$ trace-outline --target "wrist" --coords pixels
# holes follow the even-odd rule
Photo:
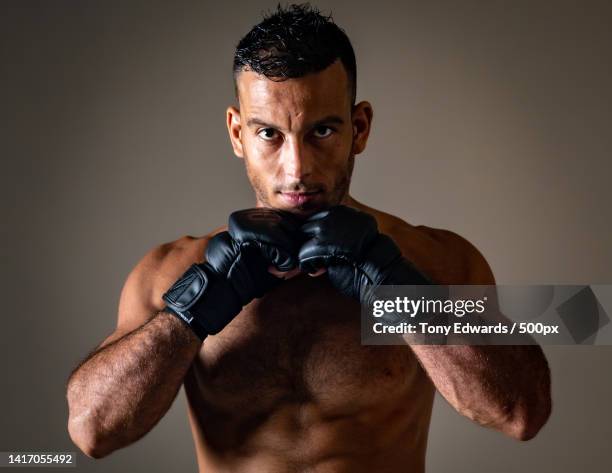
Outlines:
[[[203,342],[207,335],[207,333],[196,333],[192,325],[186,323],[182,318],[182,317],[170,309],[166,305],[157,315],[160,325],[163,325],[169,334],[173,334],[172,337],[180,344],[179,340],[189,343],[197,341],[199,346]]]
[[[161,311],[166,314],[167,314],[179,324],[187,329],[202,342],[208,336],[208,332],[204,328],[195,318],[190,321],[184,314],[174,310],[167,306]]]

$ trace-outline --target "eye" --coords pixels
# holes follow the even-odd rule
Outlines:
[[[277,130],[276,130],[272,128],[264,128],[258,132],[258,136],[264,140],[268,141],[272,141],[273,140],[277,137]]]
[[[321,126],[317,126],[314,130],[314,135],[318,138],[325,138],[331,135],[334,130],[331,127],[323,125],[319,125]]]

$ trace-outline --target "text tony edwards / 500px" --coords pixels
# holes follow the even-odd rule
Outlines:
[[[546,335],[559,333],[559,326],[540,323],[525,322],[508,324],[501,323],[485,325],[479,324],[472,324],[468,322],[457,322],[450,324],[431,324],[426,322],[414,323],[401,323],[392,325],[388,325],[378,322],[373,324],[373,333],[380,334],[416,334],[437,335],[464,334],[537,334]]]

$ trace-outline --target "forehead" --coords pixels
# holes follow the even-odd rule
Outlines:
[[[348,83],[348,79],[345,69],[340,61],[336,61],[324,70],[301,77],[278,81],[274,81],[264,76],[251,71],[241,71],[237,78],[241,115],[255,114],[259,116],[270,116],[287,115],[297,117],[301,115],[311,116],[343,113],[350,109]]]

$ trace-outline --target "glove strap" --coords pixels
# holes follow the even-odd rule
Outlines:
[[[163,310],[176,316],[192,329],[197,336],[203,341],[209,333],[198,318],[196,311],[191,310],[204,295],[207,289],[212,283],[214,277],[214,273],[207,263],[192,265],[183,275],[161,298],[168,304]]]
[[[430,285],[434,284],[433,281],[417,269],[411,262],[401,256],[394,264],[390,266],[389,270],[385,275],[381,284],[388,285]]]

